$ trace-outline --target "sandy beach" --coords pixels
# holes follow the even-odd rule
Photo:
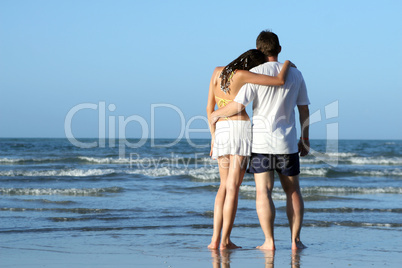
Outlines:
[[[211,251],[206,248],[209,237],[209,230],[200,230],[194,233],[175,234],[175,243],[168,242],[173,234],[167,234],[168,230],[161,229],[143,236],[139,236],[128,233],[116,235],[111,232],[95,233],[89,232],[73,237],[68,237],[61,235],[50,240],[44,235],[39,236],[34,240],[24,240],[23,237],[3,236],[1,250],[2,267],[120,267],[292,267],[399,267],[402,260],[401,247],[395,232],[382,229],[353,229],[335,226],[324,230],[320,228],[303,228],[303,236],[309,248],[298,251],[291,251],[288,239],[289,232],[288,228],[280,227],[276,229],[277,248],[275,252],[258,250],[253,247],[262,241],[261,232],[257,229],[246,236],[246,230],[239,228],[234,229],[233,240],[244,248],[235,250],[221,251]]]

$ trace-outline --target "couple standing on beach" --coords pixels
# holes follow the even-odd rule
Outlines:
[[[307,155],[309,151],[309,102],[306,86],[301,72],[287,60],[283,64],[278,62],[278,54],[282,51],[277,35],[270,31],[262,31],[257,38],[257,49],[253,49],[244,53],[225,67],[217,67],[214,71],[210,83],[207,110],[212,138],[211,145],[211,157],[218,160],[220,176],[220,186],[216,196],[214,210],[213,233],[211,243],[207,248],[214,249],[228,249],[239,248],[229,239],[237,210],[239,189],[246,171],[248,159],[250,156],[249,166],[247,172],[254,174],[256,189],[256,208],[260,224],[265,236],[265,242],[257,248],[268,250],[275,250],[274,231],[275,207],[271,197],[274,184],[274,170],[278,173],[282,186],[287,198],[286,208],[291,233],[292,249],[300,249],[305,247],[300,240],[300,234],[304,212],[304,205],[299,184],[299,178],[300,168],[299,157]],[[296,105],[299,111],[301,128],[301,136],[298,142],[297,138],[294,109]],[[253,100],[253,121],[252,125],[244,108]],[[219,109],[215,111],[215,104]]]

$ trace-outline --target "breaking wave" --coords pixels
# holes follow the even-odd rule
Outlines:
[[[82,189],[76,188],[62,189],[40,188],[0,188],[0,194],[5,195],[54,195],[77,196],[102,196],[109,193],[121,193],[124,189],[120,187],[107,187],[105,188],[86,188]]]

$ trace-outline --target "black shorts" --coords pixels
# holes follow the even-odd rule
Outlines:
[[[250,160],[249,167],[247,171],[249,173],[261,173],[275,170],[279,173],[288,176],[295,176],[300,174],[300,162],[298,153],[290,154],[264,154],[252,153]]]

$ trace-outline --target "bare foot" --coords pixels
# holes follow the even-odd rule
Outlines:
[[[263,245],[255,247],[258,249],[263,250],[275,250],[275,246],[274,242],[269,242],[265,241]]]
[[[234,243],[230,241],[228,242],[230,243],[226,244],[221,243],[220,248],[221,250],[228,249],[234,249],[241,248],[241,247],[234,244]]]
[[[218,249],[219,245],[219,241],[217,242],[213,241],[215,242],[211,242],[208,246],[208,249]]]
[[[294,243],[292,243],[292,250],[303,249],[307,248],[307,246],[305,246],[301,241],[297,241]]]

